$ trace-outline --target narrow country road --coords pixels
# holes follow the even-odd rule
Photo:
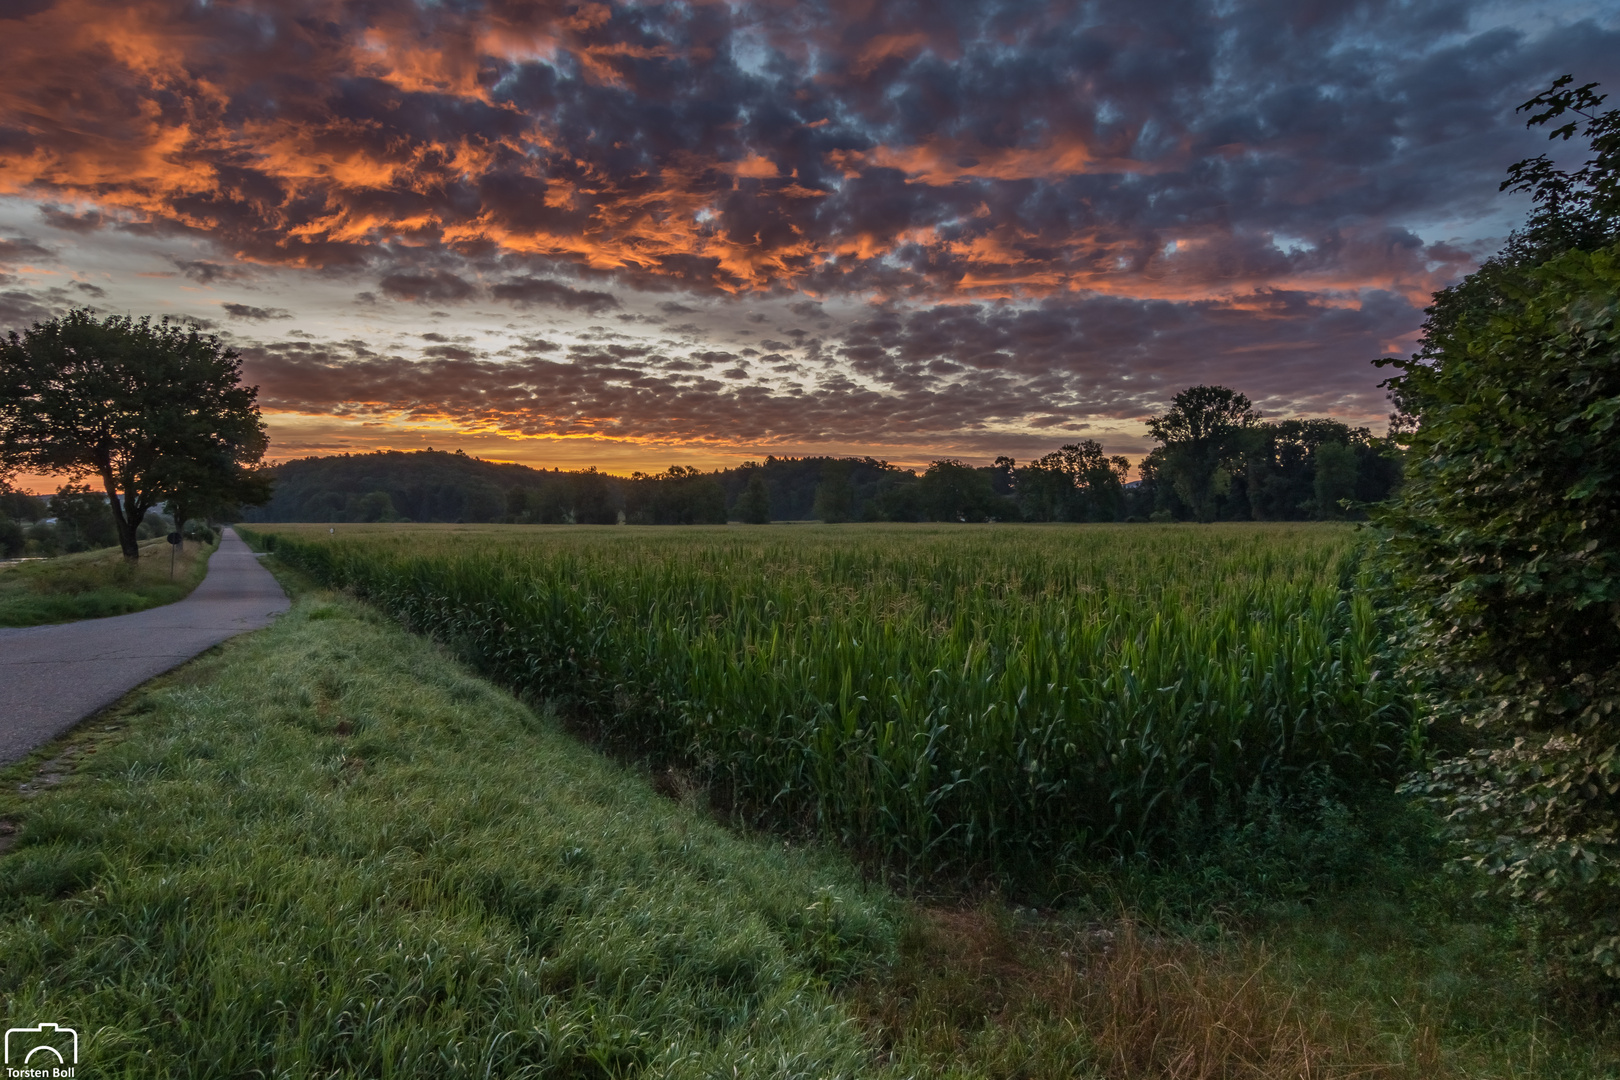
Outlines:
[[[266,626],[290,605],[281,587],[234,531],[226,528],[219,548],[211,557],[205,579],[186,599],[169,605],[127,615],[40,627],[0,629],[0,765],[14,761],[115,701],[141,683],[238,634]]]

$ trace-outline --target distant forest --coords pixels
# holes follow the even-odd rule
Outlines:
[[[983,468],[941,459],[920,473],[871,458],[774,457],[715,472],[675,466],[662,473],[616,477],[592,469],[568,472],[484,461],[457,451],[384,452],[300,459],[274,466],[275,488],[269,503],[240,513],[244,522],[436,522],[565,524],[717,524],[729,521],[1035,521],[1312,520],[1360,517],[1359,505],[1384,500],[1400,482],[1400,450],[1390,441],[1330,419],[1235,424],[1215,441],[1169,438],[1133,472],[1125,458],[1105,456],[1097,442],[1085,441],[1022,464],[1006,456]]]

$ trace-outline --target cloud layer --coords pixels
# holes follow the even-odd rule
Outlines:
[[[1381,407],[1368,357],[1404,347],[1428,294],[1468,270],[1515,212],[1494,191],[1505,165],[1542,147],[1513,117],[1513,107],[1563,72],[1620,83],[1620,22],[1615,5],[1523,7],[1515,21],[1486,22],[1461,0],[1306,0],[1047,3],[971,0],[606,4],[499,1],[426,5],[299,0],[278,4],[40,0],[0,18],[11,59],[0,71],[0,192],[38,203],[37,235],[0,238],[0,263],[13,271],[52,258],[58,236],[86,251],[113,233],[177,245],[166,270],[209,290],[289,273],[376,303],[524,318],[754,321],[784,336],[800,310],[801,336],[701,375],[570,351],[542,360],[444,343],[390,359],[264,338],[302,307],[293,293],[219,300],[227,320],[265,346],[253,355],[276,408],[437,414],[518,432],[562,430],[707,442],[840,438],[882,445],[1017,430],[1032,438],[1084,418],[1140,419],[1184,384],[1221,380],[1286,406],[1368,415]],[[77,299],[62,282],[29,288],[17,276],[0,282],[0,314],[18,318]],[[638,346],[670,363],[697,363],[657,341]]]

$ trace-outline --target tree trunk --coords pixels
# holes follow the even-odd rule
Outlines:
[[[126,491],[123,501],[119,496],[109,463],[102,467],[101,474],[110,505],[123,557],[128,561],[136,561],[140,558],[136,531],[147,509],[136,504],[140,516],[130,520],[130,501],[135,497]]]

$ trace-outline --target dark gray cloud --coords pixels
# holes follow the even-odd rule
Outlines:
[[[53,260],[56,253],[27,237],[19,237],[0,238],[0,263],[15,263],[33,260]]]
[[[171,261],[184,276],[200,284],[210,285],[218,281],[235,281],[244,279],[250,276],[244,269],[213,261],[174,258]]]
[[[609,292],[576,289],[554,281],[531,277],[526,277],[495,284],[490,292],[497,299],[505,300],[524,306],[535,305],[582,310],[594,313],[618,307],[619,301]]]
[[[43,321],[59,314],[60,306],[45,300],[29,289],[4,287],[8,283],[0,279],[0,330],[18,332],[37,322]]]
[[[383,292],[394,299],[426,303],[454,302],[469,299],[477,294],[476,287],[453,273],[442,270],[415,273],[407,272],[389,274],[380,279],[379,284]]]
[[[39,212],[49,226],[64,231],[82,234],[94,232],[104,227],[106,218],[99,210],[91,209],[76,213],[53,204],[45,204],[39,207]]]
[[[293,314],[285,309],[260,307],[231,302],[221,304],[222,309],[232,318],[245,320],[260,321],[289,319],[293,318]]]

